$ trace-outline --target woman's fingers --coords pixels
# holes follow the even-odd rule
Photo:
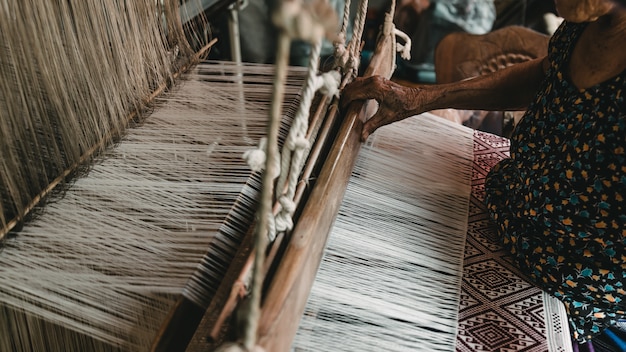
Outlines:
[[[384,78],[377,76],[373,77],[361,78],[357,78],[343,89],[341,96],[341,107],[345,109],[353,101],[372,99],[374,99],[380,102],[384,99],[384,89],[382,81]]]
[[[369,119],[364,123],[363,130],[361,136],[362,141],[364,141],[375,131],[379,128],[386,125],[393,123],[397,120],[396,116],[393,111],[389,111],[386,107],[380,106],[378,111]]]
[[[379,121],[381,120],[381,116],[378,113],[364,123],[363,129],[361,135],[361,140],[362,142],[366,141],[370,134],[371,134],[379,127]]]
[[[375,115],[365,122],[361,137],[363,141],[378,128],[406,117],[405,108],[407,104],[407,93],[406,88],[380,76],[374,76],[365,78],[357,78],[342,90],[341,106],[344,110],[352,101],[360,101],[370,99],[375,99],[379,104],[379,108]]]

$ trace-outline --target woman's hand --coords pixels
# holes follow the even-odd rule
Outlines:
[[[352,101],[374,99],[379,103],[378,109],[374,116],[365,122],[361,136],[362,141],[366,140],[370,134],[380,127],[406,118],[420,113],[425,111],[419,109],[420,104],[423,99],[422,89],[406,87],[379,76],[364,78],[356,78],[353,82],[346,86],[342,92],[341,105],[345,109]]]

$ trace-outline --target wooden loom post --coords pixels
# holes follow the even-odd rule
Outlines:
[[[263,305],[258,332],[258,343],[268,351],[277,352],[290,350],[295,335],[315,278],[329,234],[337,215],[361,145],[360,136],[370,101],[353,103],[349,108],[317,181],[293,231],[288,245],[271,283]],[[393,46],[395,42],[391,36],[384,36],[379,39],[375,53],[364,76],[380,75],[390,77],[393,65]]]

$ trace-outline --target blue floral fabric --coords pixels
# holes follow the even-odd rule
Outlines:
[[[492,169],[486,181],[486,201],[489,212],[503,238],[505,246],[510,250],[521,269],[539,286],[561,300],[566,306],[573,338],[580,342],[588,341],[626,315],[626,160],[626,104],[623,97],[626,92],[626,71],[613,78],[587,89],[579,89],[568,79],[568,60],[576,42],[587,25],[564,22],[551,40],[549,51],[550,65],[540,91],[517,127],[511,140],[511,158],[502,161]]]

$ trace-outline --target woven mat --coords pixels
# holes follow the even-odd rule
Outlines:
[[[477,131],[474,134],[474,163],[472,179],[472,192],[470,205],[462,287],[457,342],[457,352],[482,351],[549,351],[545,318],[544,297],[541,290],[522,279],[520,273],[500,244],[500,239],[488,218],[484,204],[484,184],[487,173],[497,162],[508,156],[509,143],[507,139]]]

